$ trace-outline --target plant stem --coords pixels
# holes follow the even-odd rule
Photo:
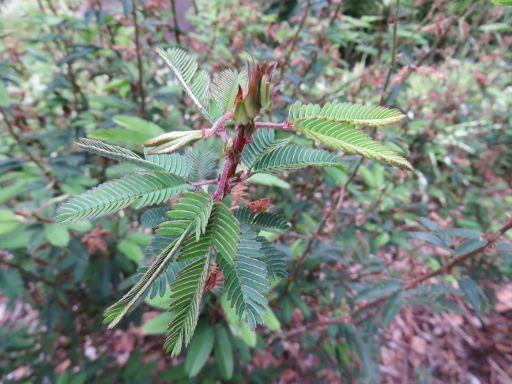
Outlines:
[[[137,14],[136,7],[134,2],[131,10],[134,26],[135,42],[137,59],[138,77],[138,87],[140,99],[140,105],[139,114],[142,118],[145,114],[145,95],[144,84],[143,67],[141,50],[139,32],[140,34],[137,18]]]
[[[384,87],[381,96],[380,104],[382,104],[386,98],[387,89],[389,85],[391,75],[395,68],[396,63],[397,43],[397,32],[399,16],[400,4],[400,0],[396,0],[396,9],[394,18],[393,33],[392,55],[391,59],[391,63],[388,70],[385,81]]]
[[[287,122],[278,123],[266,122],[255,122],[255,127],[260,128],[271,128],[283,130],[291,130],[293,129],[293,125],[291,123]]]
[[[290,60],[291,55],[294,50],[298,40],[299,35],[303,28],[311,7],[311,0],[308,0],[303,13],[302,17],[295,33],[290,41],[290,46],[287,52],[281,65],[281,69],[279,77],[277,83],[280,83],[283,79],[286,67]]]
[[[339,0],[339,1],[336,7],[335,11],[332,16],[330,20],[329,21],[329,25],[332,25],[337,19],[343,5],[343,0]]]
[[[13,126],[9,120],[7,114],[2,107],[0,108],[0,112],[2,115],[9,132],[20,148],[27,156],[30,160],[36,164],[49,179],[51,179],[51,174],[50,170],[43,165],[31,152],[26,146],[22,139],[15,131]]]
[[[177,43],[177,44],[181,44],[180,39],[180,31],[178,26],[178,22],[176,8],[176,4],[175,0],[171,0],[171,5],[173,17],[174,29],[175,39]],[[197,15],[197,8],[196,10],[197,4],[196,6],[194,2],[195,8],[194,6],[195,12]]]
[[[210,137],[216,134],[217,134],[224,140],[222,141],[227,141],[227,137],[224,124],[228,121],[232,119],[234,115],[233,112],[229,112],[219,118],[212,126],[211,128],[207,129],[204,130],[204,137]]]
[[[246,144],[250,142],[252,134],[254,130],[254,122],[251,122],[245,125],[239,125],[237,128],[237,134],[232,147],[227,155],[223,170],[219,177],[217,189],[214,193],[213,196],[214,201],[222,201],[229,192],[231,187],[231,178],[235,175],[236,169],[240,162],[243,149]]]

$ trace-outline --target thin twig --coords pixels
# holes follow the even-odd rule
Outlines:
[[[397,33],[399,17],[400,4],[400,0],[396,0],[396,8],[394,20],[393,33],[392,53],[391,62],[387,73],[383,90],[381,96],[380,104],[382,104],[386,98],[387,89],[389,85],[391,75],[394,70],[396,65],[397,43]]]
[[[339,1],[336,7],[335,11],[332,16],[330,20],[329,21],[329,25],[332,25],[337,19],[343,5],[343,0],[339,0]]]
[[[276,123],[270,122],[255,122],[255,127],[260,128],[271,128],[283,130],[291,130],[293,129],[293,125],[289,122]]]
[[[140,105],[139,114],[142,118],[145,114],[145,100],[144,79],[142,57],[139,34],[140,33],[137,18],[137,14],[135,2],[134,3],[131,10],[134,25],[134,29],[136,50],[137,59],[138,77],[138,87],[140,99]]]
[[[171,5],[173,17],[174,29],[175,39],[177,43],[177,44],[181,44],[180,39],[180,31],[178,26],[178,22],[176,8],[176,4],[175,0],[171,0]],[[197,13],[197,8],[196,10],[197,4],[193,3],[195,11],[196,15]]]
[[[309,14],[311,6],[311,0],[308,0],[303,13],[302,17],[295,33],[290,41],[290,46],[287,52],[281,65],[281,69],[279,77],[277,83],[281,83],[282,79],[283,79],[286,67],[290,60],[291,55],[298,41],[298,37],[304,26],[307,18]]]
[[[0,112],[4,119],[6,125],[11,136],[16,142],[20,148],[27,156],[27,157],[39,167],[47,177],[51,179],[51,171],[40,162],[31,152],[27,147],[20,136],[15,132],[14,128],[9,119],[4,109],[0,107]]]

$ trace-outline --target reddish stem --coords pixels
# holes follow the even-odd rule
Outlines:
[[[238,133],[231,149],[227,156],[222,173],[219,178],[217,189],[214,193],[213,196],[214,201],[222,201],[229,192],[230,190],[230,182],[236,171],[236,169],[241,159],[241,154],[245,145],[250,142],[252,134],[254,130],[254,124],[252,122],[246,125],[242,125],[238,126]]]
[[[255,125],[258,128],[271,128],[285,130],[290,130],[294,129],[292,123],[286,121],[281,123],[263,122],[256,122]]]

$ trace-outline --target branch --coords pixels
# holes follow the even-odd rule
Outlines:
[[[485,236],[487,242],[480,247],[474,250],[458,256],[438,269],[422,275],[406,283],[403,288],[404,292],[415,288],[420,284],[431,278],[447,272],[455,266],[461,264],[472,257],[494,246],[495,242],[501,238],[508,231],[512,228],[512,216],[497,232],[489,234]],[[268,340],[268,346],[274,341],[278,339],[286,339],[301,335],[307,331],[337,324],[356,323],[355,317],[364,310],[375,306],[385,301],[401,289],[391,292],[378,298],[358,305],[348,314],[344,316],[326,319],[311,323],[284,333],[274,335]]]
[[[225,127],[225,123],[233,118],[234,114],[233,112],[229,112],[222,116],[213,124],[211,128],[207,129],[204,130],[203,137],[207,138],[213,136],[217,134],[221,137],[224,142],[226,142],[228,138],[226,132]]]
[[[263,122],[255,122],[255,127],[258,128],[271,128],[283,130],[293,130],[293,124],[287,121],[281,123]]]
[[[400,0],[396,0],[396,10],[394,18],[393,35],[392,54],[390,67],[389,67],[385,81],[380,103],[382,104],[385,101],[387,89],[389,85],[391,75],[394,69],[396,64],[397,42],[397,32],[399,16]]]
[[[173,17],[174,29],[175,39],[178,45],[181,44],[180,39],[180,31],[178,25],[177,15],[176,8],[176,4],[175,0],[171,0],[171,5]],[[194,8],[196,11],[195,13],[197,14],[197,10],[198,9]],[[195,7],[197,7],[197,4],[196,6],[194,2]]]
[[[235,174],[237,167],[241,160],[241,156],[244,146],[251,141],[251,137],[255,127],[252,121],[245,125],[241,125],[236,128],[238,133],[228,154],[221,175],[219,176],[217,190],[214,192],[213,197],[214,201],[222,201],[229,192],[231,187],[231,179]]]
[[[52,180],[51,171],[42,164],[31,152],[27,147],[19,135],[15,131],[13,126],[8,118],[7,114],[3,108],[0,108],[0,112],[4,119],[6,125],[11,136],[16,142],[20,148],[22,152],[24,152],[30,160],[36,164],[47,177]]]
[[[282,80],[284,76],[286,66],[290,59],[292,53],[297,43],[299,35],[304,26],[311,7],[311,0],[308,0],[298,27],[296,31],[291,40],[290,46],[283,60],[279,77],[277,83],[279,84]]]
[[[135,42],[137,59],[138,77],[138,86],[140,98],[141,99],[140,106],[139,114],[142,118],[145,114],[145,95],[143,73],[143,68],[139,35],[139,26],[137,20],[137,14],[135,2],[133,2],[132,9],[132,15],[134,26]]]

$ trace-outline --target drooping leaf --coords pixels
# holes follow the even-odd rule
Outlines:
[[[262,317],[266,314],[267,300],[265,297],[269,290],[269,283],[267,277],[267,271],[265,263],[261,259],[264,257],[261,244],[256,240],[257,234],[248,226],[243,226],[242,232],[234,265],[230,265],[221,252],[218,258],[219,263],[224,274],[225,282],[224,288],[228,299],[239,317],[246,320],[251,329],[255,328],[257,324],[263,323]]]
[[[268,274],[271,279],[278,280],[286,278],[287,274],[287,266],[286,255],[282,252],[275,248],[275,246],[264,238],[259,236],[257,239],[262,245],[263,256],[263,260],[267,266]]]
[[[194,336],[188,349],[185,361],[185,370],[188,376],[192,378],[198,374],[205,364],[212,351],[215,338],[215,333],[213,328],[208,323],[201,323],[199,326]]]
[[[225,327],[218,325],[220,326],[215,327],[215,349],[214,353],[218,368],[220,372],[223,379],[228,380],[232,377],[234,369],[234,363],[233,352],[228,332]]]
[[[235,216],[241,224],[250,224],[255,226],[261,229],[267,230],[273,232],[281,232],[288,231],[290,227],[287,221],[279,215],[269,212],[256,213],[252,212],[246,207],[242,207],[237,209],[234,214]]]
[[[289,120],[297,130],[312,139],[320,142],[335,150],[342,150],[346,152],[385,162],[403,168],[411,170],[413,169],[409,162],[395,152],[379,143],[358,128],[353,124],[380,125],[398,120],[398,116],[392,114],[388,115],[382,111],[375,112],[366,108],[354,109],[353,115],[338,114],[337,104],[326,104],[323,108],[313,104],[303,105],[297,102],[289,109]]]
[[[166,221],[167,219],[166,212],[169,210],[165,207],[159,207],[157,208],[153,208],[146,211],[142,214],[139,221],[141,226],[147,228],[153,228]]]
[[[484,314],[488,300],[485,294],[475,281],[467,276],[465,276],[458,279],[458,283],[461,290],[464,294],[466,298],[471,305],[480,315]]]
[[[160,225],[166,229],[164,235],[170,235],[177,236],[160,254],[141,278],[130,290],[123,298],[106,310],[104,316],[104,321],[110,328],[117,324],[120,320],[146,293],[149,288],[153,283],[167,268],[171,262],[175,259],[179,251],[180,261],[190,259],[190,251],[186,251],[186,246],[191,247],[195,236],[194,229],[202,232],[203,224],[209,218],[205,216],[210,215],[212,203],[210,198],[203,193],[185,193],[176,204],[173,205],[169,214],[175,220]],[[203,251],[202,256],[206,255]],[[189,267],[188,265],[182,271]]]
[[[195,260],[181,271],[176,278],[172,287],[170,309],[175,316],[169,325],[164,346],[166,350],[174,356],[178,355],[181,351],[182,347],[190,342],[198,320],[200,305],[208,272],[210,256],[208,252],[207,254]]]
[[[170,243],[156,259],[140,279],[129,291],[123,298],[108,308],[104,313],[104,322],[110,328],[114,327],[131,308],[144,298],[147,293],[147,291],[155,281],[165,270],[174,257],[185,240],[187,232],[184,232],[179,238]]]
[[[156,174],[139,174],[129,175],[122,178],[104,183],[96,187],[70,199],[60,207],[56,221],[63,223],[66,222],[75,222],[106,215],[120,210],[134,203],[139,207],[147,205],[158,204],[172,197],[189,189],[191,187],[185,184],[183,179],[175,175],[169,174],[158,173]]]

